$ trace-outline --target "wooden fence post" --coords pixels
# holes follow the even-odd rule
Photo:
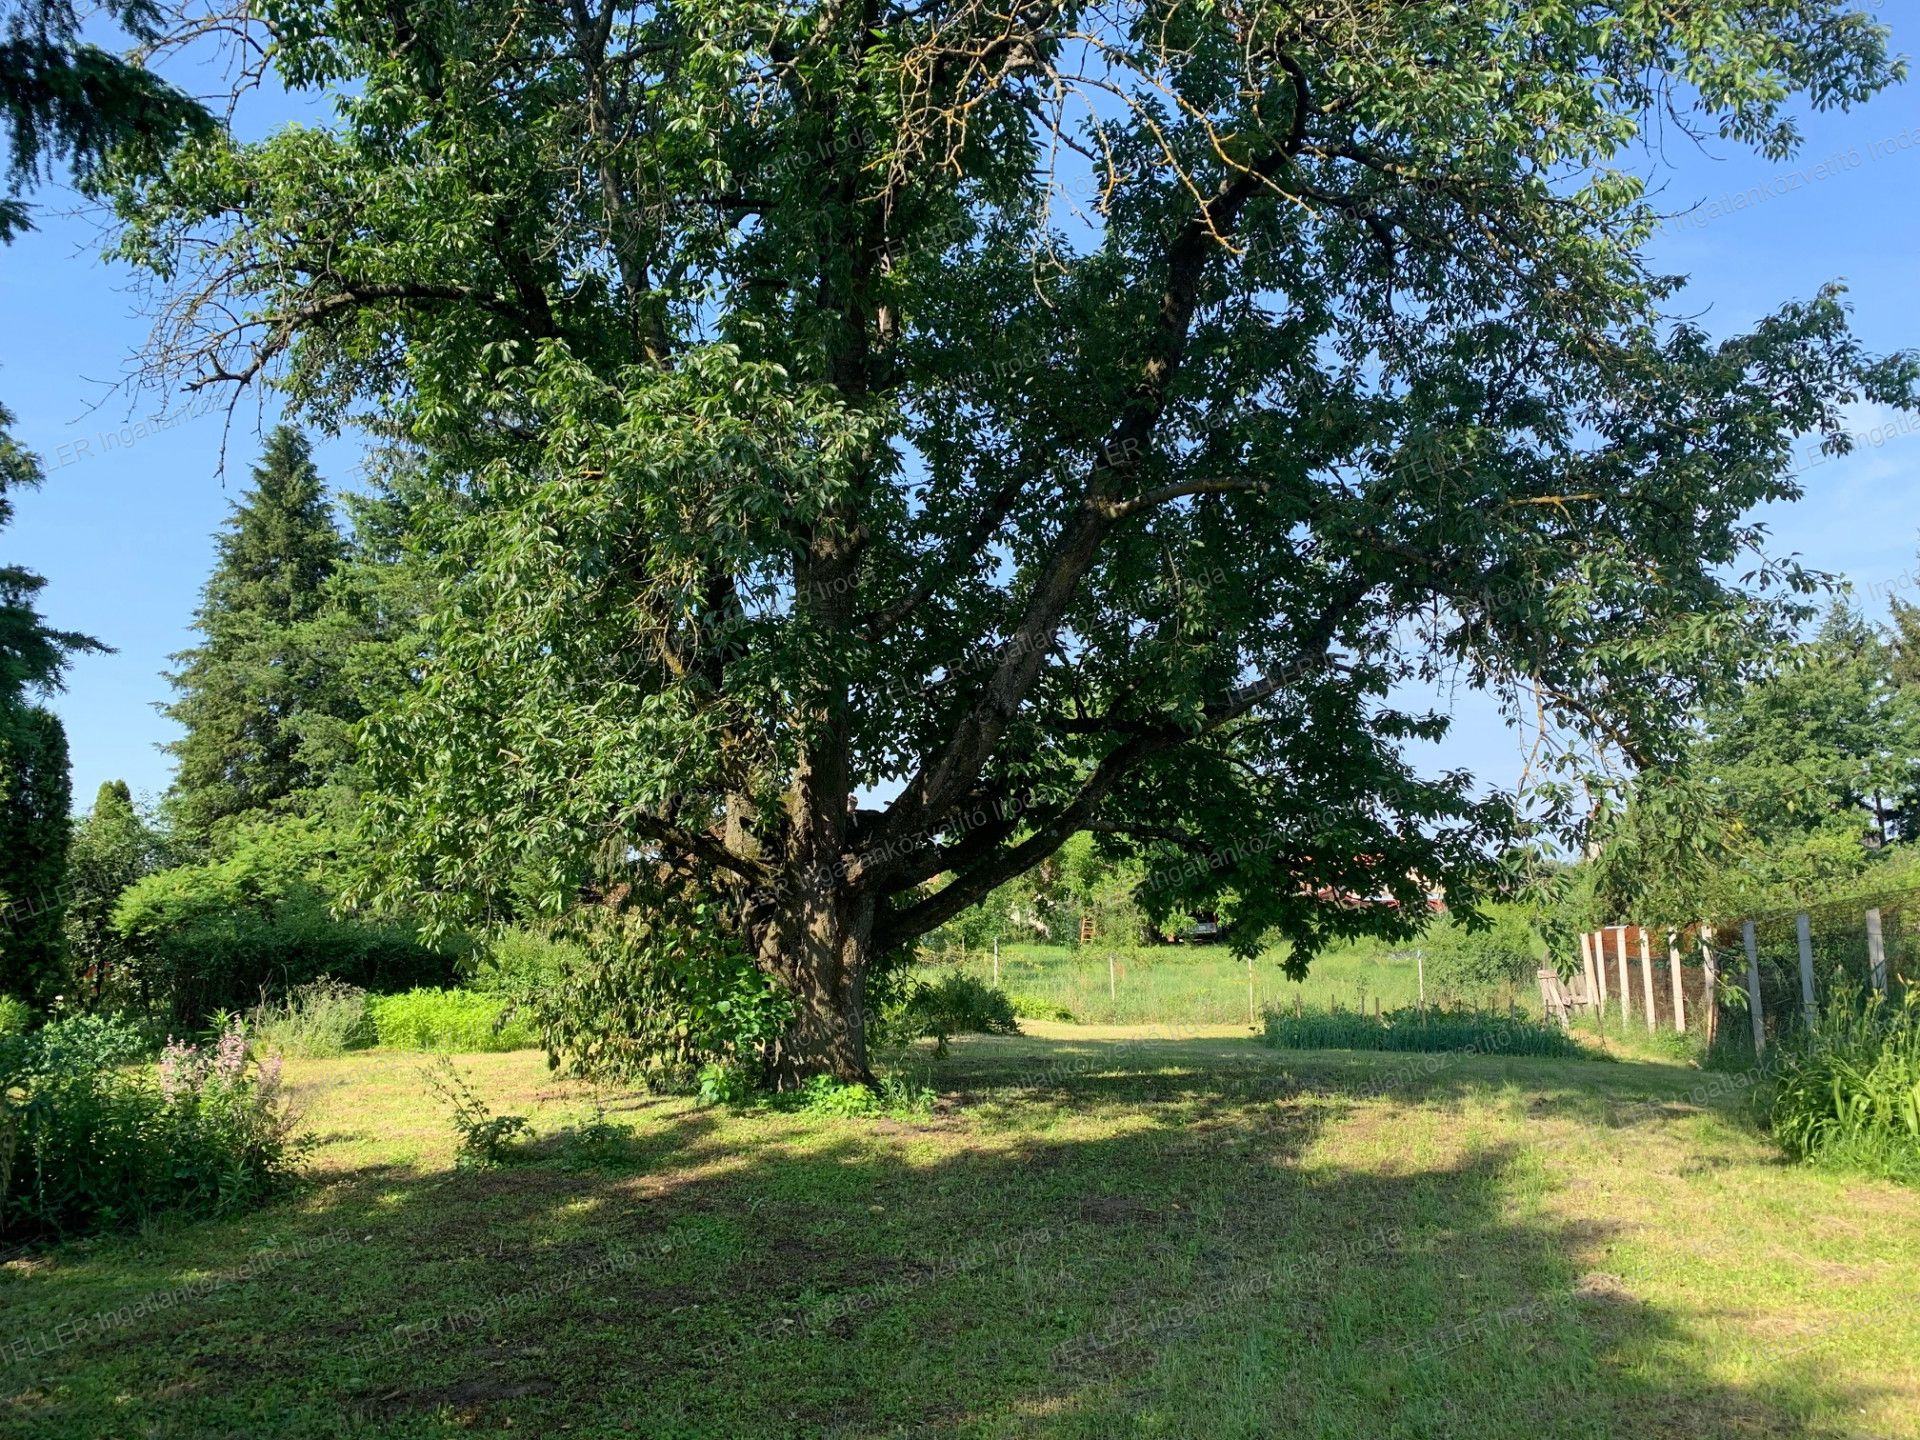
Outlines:
[[[1582,932],[1579,937],[1584,976],[1589,1003],[1598,1015],[1599,993],[1595,973],[1590,933]]]
[[[1609,998],[1609,987],[1607,977],[1607,962],[1604,945],[1604,931],[1595,931],[1592,936],[1595,965],[1598,982],[1599,1016],[1603,1022]]]
[[[1639,944],[1642,985],[1645,1008],[1646,1027],[1650,1033],[1656,1029],[1656,1020],[1652,972],[1647,932],[1644,924],[1640,929]]]
[[[1631,1018],[1631,995],[1628,974],[1628,963],[1626,929],[1624,924],[1618,927],[1615,947],[1618,967],[1623,1033]]]
[[[1718,978],[1717,955],[1714,948],[1715,932],[1712,926],[1702,926],[1701,937],[1703,972],[1703,997],[1707,1012],[1703,1027],[1705,1043],[1711,1049],[1717,1034],[1717,988]]]
[[[1668,954],[1674,1026],[1676,1033],[1685,1033],[1685,1005],[1680,953],[1677,930],[1669,929],[1668,934]]]
[[[1879,908],[1870,908],[1865,912],[1871,986],[1876,992],[1884,996],[1887,992],[1887,974],[1881,915]]]
[[[1807,1025],[1811,1029],[1817,1024],[1817,1013],[1815,1001],[1813,959],[1810,931],[1810,915],[1803,910],[1797,913],[1796,923],[1803,1008]]]
[[[1747,975],[1746,980],[1750,1009],[1750,1017],[1756,1057],[1763,1055],[1766,1042],[1760,988],[1760,979],[1757,955],[1757,942],[1753,923],[1749,920],[1742,923],[1743,942],[1747,959]]]
[[[1110,1002],[1117,1005],[1117,981],[1115,972],[1116,960],[1115,952],[1110,948],[1108,952],[1109,964],[1110,996]]]

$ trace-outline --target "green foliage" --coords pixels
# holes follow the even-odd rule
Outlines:
[[[702,1106],[720,1105],[741,1106],[754,1098],[760,1089],[758,1070],[738,1062],[728,1063],[709,1061],[700,1068],[697,1081],[696,1098]]]
[[[0,128],[9,148],[7,178],[17,194],[0,199],[0,244],[33,225],[17,192],[22,183],[48,177],[56,160],[67,163],[83,186],[89,186],[112,159],[121,168],[150,169],[181,136],[211,134],[216,126],[207,109],[146,66],[80,39],[83,19],[93,19],[95,11],[79,12],[70,0],[13,0],[4,8],[4,30],[0,30]],[[155,0],[110,0],[100,9],[132,35],[145,41],[157,38],[163,12]]]
[[[572,918],[563,937],[548,942],[526,937],[495,945],[480,971],[481,982],[512,1003],[517,1017],[529,1022],[555,1062],[591,1079],[644,1082],[675,1088],[691,1086],[706,1063],[757,1065],[766,1047],[785,1026],[791,1003],[778,983],[759,970],[701,906],[685,908],[662,896],[658,906],[617,914],[587,913]]]
[[[566,966],[582,964],[587,957],[583,946],[566,938],[527,929],[508,929],[490,933],[477,942],[476,959],[469,978],[472,988],[509,999],[522,1001],[558,983]]]
[[[1008,999],[1016,1018],[1072,1023],[1075,1018],[1074,1013],[1066,1007],[1043,998],[1017,992],[1009,994]]]
[[[1592,1053],[1551,1024],[1528,1017],[1485,1012],[1464,1006],[1450,1008],[1439,1005],[1386,1011],[1378,1016],[1352,1011],[1312,1011],[1298,1014],[1280,1007],[1264,1011],[1265,1043],[1278,1048],[1450,1052],[1566,1058],[1593,1057]]]
[[[65,900],[71,793],[66,736],[59,719],[35,701],[58,691],[71,656],[107,648],[85,635],[48,629],[35,606],[45,579],[20,567],[0,565],[0,993],[45,1006],[60,989],[62,966],[60,935]],[[13,518],[12,492],[39,485],[45,477],[38,459],[11,436],[12,412],[0,405],[0,530]],[[0,117],[18,130],[22,122],[13,106],[10,36],[0,46]],[[8,238],[9,219],[21,213],[11,202],[0,201],[0,240]]]
[[[26,1003],[11,996],[0,995],[0,1037],[23,1034],[32,1022],[33,1011]]]
[[[1835,604],[1815,636],[1786,649],[1701,713],[1701,735],[1679,763],[1640,775],[1621,806],[1604,814],[1596,831],[1595,890],[1604,919],[1630,915],[1676,926],[1711,917],[1787,908],[1874,884],[1868,877],[1885,863],[1885,850],[1920,783],[1920,691],[1898,683],[1896,655],[1883,635],[1844,604]]]
[[[430,498],[413,517],[437,584],[415,686],[367,722],[379,890],[458,925],[564,914],[601,861],[703,913],[689,941],[647,935],[569,973],[551,1043],[616,1070],[705,1059],[730,975],[749,960],[807,999],[794,1064],[857,1077],[866,975],[1085,832],[1138,874],[1148,920],[1224,910],[1245,953],[1277,930],[1296,974],[1331,942],[1415,930],[1428,883],[1482,893],[1521,823],[1515,800],[1413,763],[1447,721],[1397,704],[1403,682],[1443,670],[1519,709],[1538,697],[1574,741],[1664,758],[1744,657],[1798,621],[1809,576],[1766,552],[1765,508],[1796,495],[1800,436],[1845,450],[1847,406],[1911,403],[1920,363],[1865,354],[1834,289],[1712,338],[1644,250],[1662,217],[1629,163],[1656,128],[1679,124],[1787,156],[1799,141],[1791,106],[1864,101],[1903,73],[1882,26],[1842,0],[1759,0],[1738,6],[1440,4],[1045,11],[1022,20],[1012,64],[1003,16],[962,4],[614,6],[602,12],[275,0],[272,62],[287,88],[331,97],[331,123],[184,145],[164,175],[120,188],[121,254],[160,277],[174,301],[161,366],[202,378],[271,374],[321,424],[362,416],[421,452]],[[1063,234],[1054,159],[1087,155],[1104,200]],[[1543,823],[1565,830],[1586,807],[1577,773],[1542,792]],[[824,965],[800,937],[845,950]]]
[[[1019,1033],[1015,1009],[1006,993],[962,972],[951,972],[930,983],[916,982],[905,999],[898,1027],[910,1036],[935,1038],[937,1054],[946,1054],[950,1037],[955,1034],[1013,1035]]]
[[[65,971],[61,940],[69,830],[70,781],[65,730],[53,712],[37,706],[10,703],[0,694],[0,991],[45,1006],[60,989]]]
[[[160,1009],[181,1026],[196,1025],[217,1008],[247,1005],[266,991],[276,993],[326,976],[371,990],[441,982],[451,977],[456,957],[450,947],[425,946],[411,928],[335,917],[333,902],[345,841],[325,824],[302,816],[242,823],[230,830],[218,858],[145,876],[125,891],[114,912],[114,928],[128,941],[129,957],[120,982],[131,999]]]
[[[1510,903],[1496,903],[1485,907],[1486,927],[1477,929],[1448,915],[1433,923],[1421,938],[1428,982],[1439,990],[1481,991],[1507,982],[1529,982],[1540,965],[1544,949],[1524,907]]]
[[[604,1099],[596,1094],[590,1119],[584,1124],[562,1131],[561,1138],[564,1167],[575,1171],[604,1170],[619,1166],[625,1158],[626,1143],[632,1136],[632,1126],[608,1120]]]
[[[129,957],[126,939],[112,924],[112,916],[122,894],[134,883],[160,866],[162,843],[135,808],[125,781],[103,782],[90,813],[75,825],[67,863],[67,902],[64,929],[73,993],[98,997],[106,988],[114,971],[124,966]]]
[[[205,1047],[173,1043],[163,1053],[157,1073],[129,1070],[107,1056],[125,1056],[109,1033],[70,1021],[27,1037],[0,1037],[0,1234],[12,1240],[130,1226],[167,1210],[205,1217],[248,1207],[284,1188],[303,1147],[292,1138],[292,1119],[279,1087],[278,1060],[256,1061],[239,1026],[227,1029]]]
[[[499,997],[467,990],[419,988],[401,994],[373,996],[365,1004],[378,1043],[385,1048],[434,1051],[493,1052],[530,1048],[538,1042],[534,1027],[523,1019],[512,1019]]]
[[[881,1108],[880,1098],[870,1086],[856,1082],[845,1082],[828,1075],[817,1075],[806,1081],[796,1095],[795,1107],[807,1113],[829,1116],[850,1117],[866,1116],[878,1113]]]
[[[159,1047],[157,1039],[141,1026],[123,1017],[96,1013],[76,1013],[50,1021],[33,1036],[41,1061],[75,1071],[90,1069],[108,1070],[153,1056]]]
[[[455,1167],[463,1169],[493,1169],[513,1158],[513,1142],[531,1134],[530,1122],[523,1115],[495,1115],[456,1068],[450,1056],[441,1056],[432,1067],[421,1067],[420,1073],[429,1087],[451,1109],[451,1122],[459,1138]]]
[[[902,1076],[883,1077],[876,1085],[843,1081],[828,1075],[810,1077],[796,1092],[775,1101],[781,1106],[814,1115],[849,1118],[889,1115],[903,1117],[923,1116],[932,1110],[933,1093],[923,1084]]]
[[[250,488],[237,502],[218,541],[218,557],[194,621],[202,643],[172,658],[181,666],[169,678],[179,696],[165,711],[186,732],[169,746],[179,764],[169,807],[184,835],[206,845],[220,827],[247,813],[307,810],[324,779],[302,755],[303,727],[320,720],[357,720],[362,702],[313,633],[326,613],[328,584],[344,560],[345,546],[304,436],[284,425],[271,434]]]
[[[257,1006],[248,1016],[249,1033],[259,1046],[299,1057],[336,1056],[374,1042],[375,1031],[364,989],[325,976],[306,984],[293,986],[284,994]]]
[[[1848,987],[1839,987],[1823,1007],[1816,1025],[1782,1037],[1771,1060],[1773,1081],[1768,1108],[1773,1135],[1795,1157],[1840,1168],[1859,1169],[1920,1185],[1920,991],[1909,990],[1898,1005]]]

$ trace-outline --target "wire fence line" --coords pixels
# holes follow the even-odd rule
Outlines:
[[[1680,927],[1617,924],[1581,935],[1575,969],[1587,1007],[1623,1025],[1686,1032],[1703,1029],[1711,1041],[1739,1044],[1743,1035],[1757,1053],[1794,1028],[1807,1025],[1836,998],[1876,993],[1897,1002],[1920,990],[1920,886],[1906,886]]]

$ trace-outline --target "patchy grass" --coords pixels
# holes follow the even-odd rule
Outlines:
[[[453,1134],[408,1057],[376,1052],[289,1064],[320,1140],[309,1190],[273,1211],[16,1257],[0,1276],[0,1433],[25,1437],[436,1436],[467,1432],[616,1437],[1161,1437],[1916,1436],[1920,1425],[1920,1195],[1788,1164],[1734,1111],[1698,1099],[1699,1072],[1656,1063],[1266,1051],[1237,1027],[1188,1027],[1175,1037],[1029,1021],[1024,1037],[959,1039],[932,1072],[943,1098],[924,1120],[837,1118],[773,1109],[700,1110],[682,1098],[601,1096],[613,1135],[585,1148],[562,1135],[596,1115],[592,1092],[550,1077],[537,1053],[464,1056],[459,1064],[494,1111],[530,1115],[538,1136],[506,1169],[456,1171]]]

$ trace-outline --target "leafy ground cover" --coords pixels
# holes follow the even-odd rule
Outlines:
[[[1631,1058],[1612,1065],[1493,1056],[1275,1052],[1228,1026],[1158,1031],[1026,1023],[1023,1037],[961,1037],[928,1072],[941,1098],[924,1118],[854,1118],[591,1090],[551,1078],[536,1052],[463,1056],[458,1067],[494,1111],[529,1116],[535,1136],[499,1169],[455,1169],[455,1140],[413,1057],[377,1051],[287,1065],[319,1142],[307,1191],[265,1212],[19,1255],[0,1274],[0,1431],[25,1437],[438,1436],[462,1432],[675,1437],[1163,1437],[1915,1436],[1920,1425],[1920,1194],[1784,1162],[1719,1076]]]

